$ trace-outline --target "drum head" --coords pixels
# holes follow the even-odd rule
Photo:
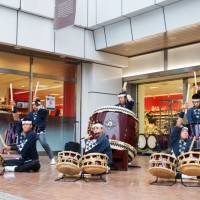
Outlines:
[[[155,136],[153,135],[149,135],[147,139],[147,144],[150,149],[155,149],[156,147],[157,141]]]
[[[142,150],[145,149],[147,144],[146,137],[144,134],[139,134],[138,148]]]
[[[170,179],[171,178],[175,178],[176,174],[175,172],[167,168],[159,167],[150,167],[149,169],[149,173],[153,175],[154,176],[161,178],[166,178]]]
[[[62,163],[57,163],[56,165],[56,169],[61,173],[69,175],[74,175],[79,174],[81,170],[80,167],[79,167],[76,165],[71,163],[65,162],[60,162]]]
[[[179,166],[179,171],[183,174],[190,176],[200,176],[200,164],[190,163],[188,164]]]
[[[107,167],[103,166],[93,165],[89,165],[91,166],[82,166],[81,168],[85,173],[92,174],[100,174],[108,172],[107,171]]]

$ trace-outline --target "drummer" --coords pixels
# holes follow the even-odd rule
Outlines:
[[[192,141],[193,140],[189,139],[188,128],[182,125],[183,120],[185,112],[185,111],[187,108],[188,104],[186,102],[182,107],[181,111],[177,120],[176,126],[174,128],[170,136],[169,144],[172,150],[172,155],[176,156],[177,157],[182,154],[189,151],[190,146]],[[182,175],[182,178],[192,178],[192,179],[196,178],[196,177],[184,175],[185,174],[179,174],[181,173],[177,172],[177,176],[175,177],[180,178]]]
[[[132,95],[125,93],[127,92],[121,92],[123,93],[119,93],[118,96],[119,103],[114,106],[117,106],[127,108],[127,109],[132,110],[132,109],[134,105],[134,101],[131,96]]]
[[[199,93],[194,94],[192,97],[192,99],[193,107],[189,108],[187,112],[187,119],[188,123],[200,123],[200,91],[197,92]]]
[[[85,150],[85,154],[92,153],[99,153],[106,154],[108,157],[108,170],[109,172],[112,161],[112,151],[110,145],[110,143],[104,132],[103,128],[103,124],[101,122],[97,122],[93,124],[92,127],[94,134],[95,135],[87,134],[85,136],[85,146],[86,146]]]

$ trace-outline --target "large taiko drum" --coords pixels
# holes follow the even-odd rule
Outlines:
[[[192,137],[196,136],[199,137],[200,135],[200,123],[190,123],[186,125],[188,128],[188,132],[191,138]],[[199,139],[195,141],[193,146],[194,148],[194,150],[199,151],[200,149],[200,139]]]
[[[200,152],[188,152],[184,153],[179,156],[178,157],[178,163],[179,171],[183,174],[191,176],[200,176]]]
[[[71,151],[61,151],[63,152],[58,152],[58,157],[56,165],[56,169],[61,173],[69,175],[74,175],[79,174],[81,170],[80,166],[81,162],[81,155],[79,153]]]
[[[138,119],[137,118],[133,112],[125,108],[120,107],[116,106],[106,106],[98,109],[93,113],[89,120],[88,131],[88,133],[90,133],[92,124],[97,121],[101,121],[102,122],[104,127],[104,131],[107,137],[110,139],[121,141],[129,144],[135,148],[136,150],[138,146],[139,125]]]
[[[107,166],[108,160],[108,156],[106,154],[96,153],[90,153],[83,156],[82,155],[81,168],[83,171],[84,172],[90,174],[99,174],[106,173],[108,168]]]
[[[168,146],[169,136],[165,134],[150,134],[147,139],[147,145],[149,149],[154,150],[163,150],[168,148]]]
[[[177,158],[173,156],[168,154],[162,153],[155,153],[150,156],[150,159],[149,164],[150,162],[149,172],[154,176],[161,178],[175,178],[176,174]]]
[[[132,162],[132,161],[135,157],[137,154],[137,152],[135,148],[129,144],[127,143],[116,140],[109,139],[110,143],[111,149],[122,150],[128,150],[128,162]]]

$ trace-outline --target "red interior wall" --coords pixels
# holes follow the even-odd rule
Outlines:
[[[149,97],[145,97],[145,110],[147,111],[151,111],[153,105],[153,109],[157,110],[160,109],[160,106],[162,110],[169,109],[169,103],[167,102],[163,102],[160,104],[160,101],[163,100],[181,100],[183,99],[183,95],[181,94],[176,94],[174,95],[167,95],[161,96]],[[180,103],[175,101],[175,102],[172,103],[172,110],[179,110],[180,108]]]

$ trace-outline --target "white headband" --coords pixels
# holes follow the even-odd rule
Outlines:
[[[103,128],[103,125],[99,123],[96,123],[92,125],[92,128],[96,127],[100,127]]]
[[[32,121],[22,121],[22,124],[32,124]]]
[[[118,98],[121,97],[125,97],[127,95],[125,94],[120,94],[119,93]]]
[[[200,101],[200,99],[192,99],[193,102],[197,102]]]

